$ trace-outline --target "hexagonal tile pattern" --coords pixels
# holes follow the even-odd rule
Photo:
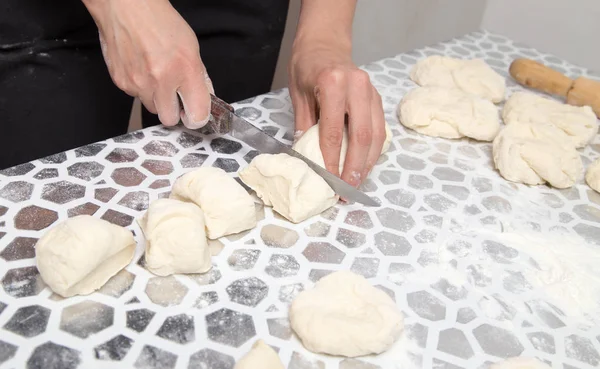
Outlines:
[[[25,337],[33,337],[45,332],[51,310],[38,305],[31,305],[33,306],[28,306],[18,309],[10,319],[3,327],[6,330]]]
[[[109,162],[116,163],[133,162],[139,157],[135,150],[128,148],[117,148],[112,151],[106,156],[106,160],[111,161]]]
[[[95,347],[94,349],[95,357],[100,360],[104,360],[119,361],[125,357],[129,351],[133,343],[132,339],[123,335],[119,335],[102,344]]]
[[[235,363],[234,358],[229,355],[221,353],[217,351],[210,349],[203,349],[191,355],[188,367],[188,369],[229,369],[234,367]]]
[[[473,334],[484,352],[490,355],[501,357],[514,357],[518,356],[523,352],[524,348],[523,346],[514,334],[505,329],[487,324],[484,324],[477,327],[473,330]]]
[[[103,173],[105,167],[103,165],[93,161],[89,162],[82,162],[76,163],[68,167],[67,170],[70,176],[78,178],[83,180],[90,181],[95,178],[99,176]]]
[[[145,175],[135,168],[117,168],[112,172],[111,178],[118,184],[125,187],[130,187],[137,186],[142,183],[142,181],[147,177]]]
[[[114,314],[114,308],[102,304],[97,302],[89,301],[84,301],[67,307],[63,309],[61,317],[60,329],[73,335],[82,338],[86,338],[107,328],[113,324]]]
[[[207,331],[209,339],[219,343],[237,348],[256,335],[254,323],[251,316],[224,308],[207,315],[206,320]]]
[[[136,330],[134,331],[140,332],[144,331],[152,319],[154,317],[155,313],[147,309],[137,309],[135,310],[127,311],[126,316],[126,326],[131,329]]]
[[[265,298],[268,292],[268,287],[266,283],[255,277],[251,277],[249,278],[237,280],[231,283],[226,289],[226,291],[231,301],[240,304],[248,306],[256,306]]]
[[[163,349],[158,348],[150,345],[145,345],[142,350],[140,354],[136,360],[133,366],[137,369],[174,369],[177,361],[177,355]]]
[[[27,368],[36,369],[73,369],[78,367],[81,362],[81,355],[79,351],[51,342],[47,342],[35,348],[27,361]]]
[[[186,344],[195,341],[195,336],[194,317],[184,314],[179,314],[181,315],[171,316],[166,318],[163,324],[158,331],[156,335],[167,340],[182,344]]]
[[[11,182],[7,184],[2,188],[0,188],[0,198],[8,200],[15,203],[22,202],[28,200],[31,196],[35,185],[22,181],[18,181],[16,182]]]
[[[35,255],[35,251],[34,247],[37,242],[37,238],[25,237],[17,237],[7,245],[0,253],[0,257],[7,261],[11,261],[25,259],[33,258]]]
[[[44,185],[42,191],[42,199],[53,202],[57,204],[65,204],[72,201],[76,199],[82,198],[85,194],[85,187],[81,185],[74,184],[67,181],[61,181],[57,182]]]

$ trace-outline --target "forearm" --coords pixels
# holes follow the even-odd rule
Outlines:
[[[356,0],[302,0],[300,16],[296,36],[296,42],[300,43],[305,42],[334,42],[339,46],[347,48],[349,53],[351,49],[352,33],[352,25],[356,4]]]

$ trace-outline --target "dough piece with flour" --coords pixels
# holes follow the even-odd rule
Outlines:
[[[586,182],[593,190],[600,193],[600,158],[592,163],[588,168],[585,176]]]
[[[263,201],[266,206],[272,206],[275,211],[292,222],[298,223],[324,211],[337,203],[338,197],[325,181],[301,160],[285,154],[262,154],[254,158],[248,167],[241,171],[239,175],[243,182],[254,190]]]
[[[319,124],[317,124],[308,129],[297,142],[294,142],[293,149],[317,164],[325,168],[325,162],[320,147]],[[344,130],[340,154],[339,173],[342,174],[348,147],[349,138],[348,135],[348,129]],[[389,126],[386,122],[385,126],[386,134],[386,138],[382,148],[381,155],[389,149],[393,136]]]
[[[285,369],[277,353],[268,345],[263,340],[257,340],[254,344],[249,352],[236,363],[234,369]]]
[[[492,102],[476,96],[467,94],[455,88],[435,87],[419,87],[406,94],[399,103],[397,110],[398,118],[403,125],[425,135],[453,139],[467,137],[482,141],[490,141],[494,139],[500,128],[500,122],[498,110]]]
[[[87,215],[81,215],[69,219],[49,229],[37,243],[35,248],[37,268],[44,282],[57,294],[66,297],[77,295],[87,295],[102,287],[110,278],[130,263],[135,251],[136,244],[132,234],[129,230],[100,219]]]
[[[163,276],[180,273],[204,273],[211,269],[211,258],[206,237],[204,217],[202,210],[194,204],[171,199],[160,199],[151,203],[147,211],[139,222],[146,238],[146,251],[145,256],[146,268],[156,275]]]
[[[579,179],[583,169],[581,158],[566,134],[555,126],[549,123],[514,123],[505,127],[498,135],[493,143],[493,155],[495,166],[503,177],[510,181],[532,185],[547,183],[557,188],[569,188]]]
[[[291,326],[306,348],[312,352],[351,357],[382,353],[391,347],[404,329],[404,316],[393,300],[384,292],[374,287],[363,277],[349,271],[337,271],[319,280],[313,288],[302,292],[292,302],[289,313]]]
[[[458,88],[466,93],[482,97],[495,103],[498,103],[504,100],[506,87],[505,78],[496,72],[481,59],[465,60],[442,56],[434,55],[418,61],[410,73],[410,77],[413,81],[421,86],[434,86],[452,88]]]
[[[221,169],[212,167],[203,167],[186,174],[177,179],[173,186],[170,198],[185,201],[193,202],[201,208],[204,214],[208,237],[213,240],[224,236],[241,232],[255,227],[257,222],[255,208],[253,199],[241,185],[236,180]]]
[[[492,364],[489,369],[551,369],[551,367],[535,358],[523,357],[513,357],[500,362]]]
[[[506,103],[502,112],[502,116],[505,124],[509,125],[515,123],[551,123],[563,131],[576,148],[581,148],[587,146],[594,137],[598,131],[597,117],[593,111],[589,106],[579,107],[565,104],[555,100],[537,95],[529,92],[516,92],[510,96]]]

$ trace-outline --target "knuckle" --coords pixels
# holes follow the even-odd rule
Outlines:
[[[370,146],[373,141],[373,132],[371,128],[369,127],[366,127],[362,128],[358,128],[354,136],[355,142],[360,146]]]
[[[345,72],[338,68],[334,67],[330,67],[321,72],[318,77],[317,81],[318,85],[338,85],[342,83],[345,79]]]
[[[341,146],[341,145],[343,138],[343,133],[341,130],[337,129],[329,129],[324,132],[324,134],[321,139],[321,143],[327,148],[333,148]]]
[[[354,71],[353,71],[351,76],[353,83],[355,83],[362,86],[366,86],[370,85],[370,78],[367,72],[359,69]]]

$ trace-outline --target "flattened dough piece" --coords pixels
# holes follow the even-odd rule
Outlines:
[[[211,256],[206,237],[203,211],[195,204],[172,199],[158,199],[150,204],[149,208],[139,222],[146,238],[146,251],[145,256],[146,268],[156,275],[163,276],[180,273],[204,273],[211,269]]]
[[[505,78],[496,72],[481,59],[465,60],[442,56],[435,55],[419,60],[410,72],[410,77],[413,81],[421,86],[435,86],[451,88],[457,88],[467,93],[481,97],[496,103],[503,102],[506,88]]]
[[[495,363],[490,366],[490,369],[551,369],[551,367],[535,358],[525,357],[513,357],[505,360],[501,362]]]
[[[502,117],[506,125],[517,123],[551,123],[564,132],[575,147],[580,148],[587,146],[594,137],[598,131],[597,117],[593,111],[589,106],[579,107],[565,104],[555,100],[537,95],[529,92],[516,92],[510,96],[506,103],[502,112]]]
[[[465,93],[455,88],[435,87],[418,87],[405,95],[398,105],[397,114],[400,121],[403,125],[425,135],[453,139],[467,137],[482,141],[492,141],[500,130],[500,123],[498,110],[492,102],[476,96]]]
[[[569,188],[580,178],[583,168],[580,156],[565,133],[550,123],[514,123],[504,128],[498,135],[493,143],[493,156],[496,167],[504,178],[510,181],[532,185],[547,183],[557,188]]]
[[[255,227],[257,222],[254,201],[244,188],[233,178],[221,169],[212,167],[202,167],[186,174],[177,179],[173,186],[170,198],[185,201],[193,202],[201,208],[204,214],[208,236],[211,240],[224,236],[241,232]]]
[[[252,347],[251,351],[250,351],[235,364],[234,369],[285,369],[278,355],[271,347],[261,340],[257,340]]]
[[[320,148],[320,141],[319,124],[317,124],[308,129],[297,142],[294,143],[293,148],[295,150],[322,167],[325,168],[325,164],[322,152]],[[340,154],[339,173],[342,174],[348,148],[349,137],[348,136],[348,131],[346,128],[343,133],[343,137]],[[385,125],[386,137],[382,148],[381,155],[389,149],[393,135],[387,121]]]
[[[132,234],[129,230],[100,219],[87,215],[81,215],[66,220],[49,229],[37,243],[35,248],[37,267],[44,282],[57,294],[66,297],[77,295],[87,295],[102,287],[110,278],[130,263],[135,251],[136,244]]]
[[[591,188],[600,193],[600,158],[596,160],[588,167],[585,178],[587,183]]]
[[[381,353],[390,348],[400,335],[404,328],[404,316],[393,300],[384,292],[371,285],[365,278],[350,271],[339,271],[326,276],[316,283],[314,287],[298,294],[291,305],[289,313],[291,326],[301,340],[305,348],[313,352],[352,357]]]
[[[243,182],[254,190],[267,206],[272,206],[275,211],[292,222],[298,223],[320,213],[336,204],[339,198],[325,181],[301,160],[285,154],[262,154],[254,158],[248,167],[241,171],[239,175]]]

